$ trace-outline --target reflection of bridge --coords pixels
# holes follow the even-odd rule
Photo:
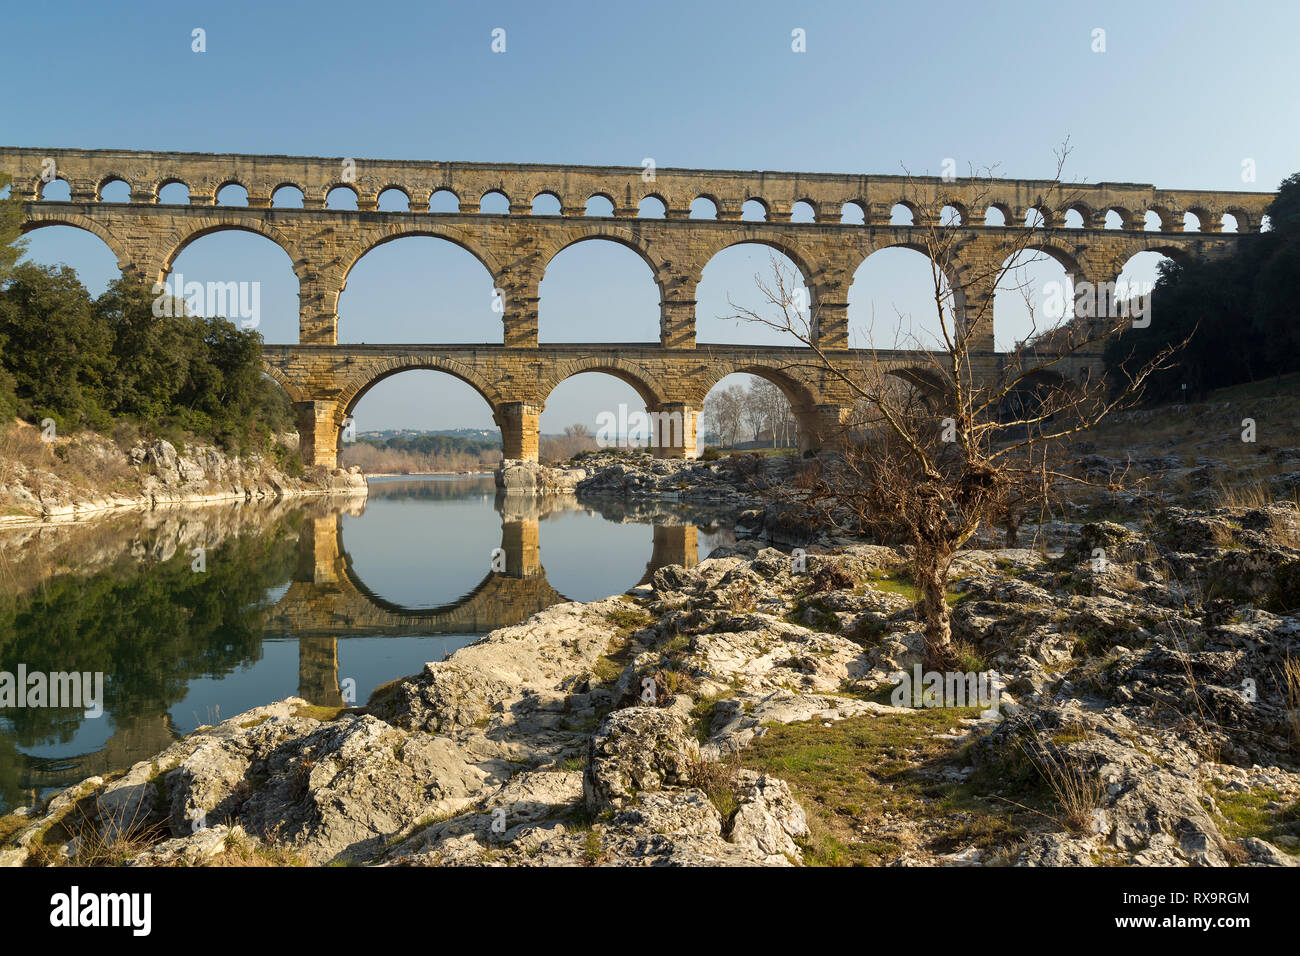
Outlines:
[[[1080,281],[1112,283],[1137,252],[1154,251],[1175,258],[1221,254],[1235,249],[1239,236],[1221,233],[1220,216],[1231,213],[1242,233],[1257,232],[1272,195],[1252,192],[1168,190],[1128,182],[1067,186],[1032,180],[938,179],[885,176],[661,169],[647,179],[642,168],[416,162],[101,150],[0,148],[0,168],[14,175],[13,193],[26,201],[24,231],[56,224],[92,231],[111,247],[123,272],[148,283],[164,281],[179,254],[195,239],[222,229],[262,234],[287,252],[299,282],[299,344],[267,347],[268,370],[285,388],[295,406],[304,457],[310,464],[334,466],[343,424],[367,389],[386,377],[414,367],[446,371],[473,386],[492,407],[507,458],[536,460],[538,417],[554,386],[575,373],[597,371],[617,376],[635,388],[651,411],[669,415],[673,433],[654,436],[660,455],[693,455],[695,415],[713,384],[735,371],[763,375],[783,389],[799,422],[800,441],[809,448],[833,439],[853,400],[840,378],[810,362],[807,349],[696,345],[696,291],[706,265],[721,250],[744,241],[764,244],[786,255],[802,275],[816,317],[815,342],[845,367],[869,360],[906,375],[928,362],[914,351],[864,352],[848,349],[848,291],[858,267],[873,252],[892,246],[924,251],[930,211],[916,203],[915,189],[931,191],[953,211],[956,252],[943,266],[955,291],[958,318],[990,314],[997,266],[1021,248],[1026,222],[1036,215],[1045,225],[1026,242]],[[353,265],[369,250],[394,239],[419,235],[448,239],[477,257],[501,292],[501,344],[345,346],[337,344],[338,301]],[[612,240],[633,250],[649,266],[661,295],[660,338],[656,344],[538,345],[540,283],[551,259],[574,242]],[[987,376],[1000,367],[991,318],[974,329],[973,372]],[[1070,379],[1096,370],[1101,350],[1060,363],[1062,375]],[[289,185],[301,190],[304,208],[271,208],[275,191]],[[326,195],[340,186],[356,194],[357,210],[326,209]],[[217,193],[228,184],[245,188],[247,207],[217,207]],[[189,188],[188,205],[159,205],[159,191],[175,182]],[[445,189],[458,200],[457,213],[430,214],[430,196]],[[118,180],[130,186],[130,203],[103,203],[102,188]],[[493,192],[507,198],[508,215],[480,215],[480,200]],[[68,182],[70,202],[38,201],[52,178]],[[409,211],[379,211],[379,195],[390,190],[406,198]],[[532,202],[543,195],[559,201],[560,215],[532,215]],[[613,217],[588,216],[584,204],[595,196],[611,201]],[[716,220],[689,219],[696,198],[714,204]],[[640,204],[651,198],[664,206],[663,218],[640,218]],[[891,224],[894,205],[909,207],[914,225]],[[763,221],[741,221],[747,201],[763,207]],[[842,222],[841,211],[850,205],[861,211],[862,225]],[[1005,226],[987,226],[985,203],[1004,217]],[[1184,213],[1199,217],[1201,232],[1184,232]],[[795,208],[809,208],[812,222],[793,222]],[[1080,216],[1081,228],[1064,228],[1067,212]],[[1148,213],[1160,219],[1157,232],[1144,229]],[[1120,217],[1120,229],[1103,228],[1111,212]]]
[[[475,635],[521,622],[542,609],[568,600],[549,585],[539,559],[539,518],[507,515],[501,524],[505,571],[488,573],[476,588],[452,604],[430,609],[401,607],[376,595],[355,575],[342,542],[341,515],[305,519],[299,543],[299,562],[287,592],[267,611],[266,634],[299,640],[299,696],[315,703],[336,705],[342,702],[338,679],[337,639],[341,637],[436,635],[442,634]],[[697,532],[693,525],[655,525],[652,556],[643,583],[656,568],[669,564],[694,565],[697,560]]]

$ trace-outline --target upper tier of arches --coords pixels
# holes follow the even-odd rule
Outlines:
[[[1046,225],[1102,229],[1111,216],[1125,231],[1258,231],[1270,197],[1267,193],[1164,190],[1130,184],[1058,185],[1044,181],[973,178],[950,181],[928,178],[657,169],[649,162],[640,169],[402,162],[286,157],[207,157],[114,151],[49,151],[0,148],[0,168],[11,173],[23,198],[40,199],[53,182],[66,182],[72,202],[168,203],[163,191],[172,184],[186,187],[190,205],[222,205],[223,194],[235,186],[251,208],[271,208],[276,193],[290,186],[301,194],[304,208],[392,212],[562,216],[569,219],[597,215],[618,218],[689,218],[702,200],[719,220],[882,226],[890,224],[899,205],[916,213],[916,197],[924,194],[943,225],[1019,227],[1040,217]]]

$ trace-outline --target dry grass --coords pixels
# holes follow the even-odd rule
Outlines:
[[[1286,699],[1287,714],[1293,749],[1296,753],[1300,755],[1300,660],[1288,653],[1281,667],[1281,683]]]
[[[1071,764],[1058,751],[1054,743],[1045,742],[1035,733],[1035,746],[1028,746],[1023,739],[1016,742],[1026,758],[1046,783],[1055,800],[1059,813],[1054,819],[1066,829],[1076,833],[1085,834],[1091,831],[1094,810],[1100,808],[1105,792],[1105,786],[1100,777]],[[1070,739],[1086,739],[1082,737],[1072,735]]]

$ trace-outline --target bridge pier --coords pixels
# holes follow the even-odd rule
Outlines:
[[[850,419],[852,407],[835,404],[819,404],[796,412],[799,429],[799,449],[801,453],[840,449],[844,440],[844,431]]]
[[[339,424],[337,418],[337,402],[333,400],[317,400],[292,403],[297,420],[299,439],[299,453],[305,465],[326,467],[332,469],[338,467]]]
[[[656,458],[697,458],[697,427],[698,410],[687,403],[668,402],[661,404],[650,413]]]
[[[503,458],[507,460],[525,460],[534,462],[538,461],[538,428],[541,409],[536,405],[525,402],[506,402],[498,405],[494,410],[494,420],[501,430]]]

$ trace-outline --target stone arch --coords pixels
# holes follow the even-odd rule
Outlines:
[[[131,181],[126,175],[116,172],[108,172],[99,178],[95,184],[94,193],[94,200],[97,202],[103,202],[102,194],[105,187],[117,182],[125,183],[131,191],[131,196],[135,195],[134,187]]]
[[[667,212],[669,208],[669,202],[661,192],[647,192],[638,200],[637,207],[637,218],[666,218]],[[645,210],[645,203],[649,201],[659,202],[662,207],[662,212],[655,214],[647,214]]]
[[[353,412],[360,401],[379,382],[406,371],[427,370],[447,373],[467,384],[483,397],[494,412],[505,399],[495,386],[482,378],[472,369],[452,359],[432,354],[418,354],[411,356],[397,356],[385,359],[377,363],[360,363],[356,374],[343,384],[337,397],[337,417],[340,428],[344,419]]]
[[[404,198],[406,202],[406,211],[411,211],[411,195],[408,189],[404,186],[395,182],[391,182],[379,187],[375,194],[376,210],[385,195],[391,192],[395,192]]]
[[[661,295],[664,290],[664,281],[662,275],[662,264],[651,255],[648,247],[630,236],[601,231],[597,227],[597,231],[582,231],[575,234],[571,232],[566,236],[539,251],[540,264],[539,283],[555,258],[564,251],[576,245],[590,241],[609,241],[632,250],[650,269]]]
[[[692,395],[692,400],[700,406],[716,385],[728,376],[735,374],[749,374],[766,380],[780,388],[796,412],[813,408],[823,398],[786,365],[777,364],[776,360],[770,365],[761,360],[741,358],[729,363],[715,355],[699,379],[698,394]]]
[[[850,346],[859,347],[858,339],[868,330],[863,326],[864,312],[876,296],[873,285],[864,275],[873,270],[890,269],[889,258],[895,258],[891,279],[904,292],[903,301],[910,301],[919,311],[909,312],[910,326],[903,341],[870,341],[859,343],[863,346],[887,350],[910,350],[942,347],[942,338],[938,314],[934,306],[933,269],[935,263],[925,244],[905,238],[886,239],[882,236],[882,241],[864,250],[865,254],[854,264],[845,293],[847,302],[846,325]],[[962,313],[958,296],[961,289],[957,262],[949,262],[946,267],[940,266],[945,288],[945,310],[948,319],[955,321]],[[895,311],[898,301],[891,301],[890,310],[883,317],[885,334],[896,336],[904,331],[901,317]],[[874,256],[888,250],[906,250],[919,256],[907,256],[906,263],[899,257],[884,257],[871,267],[867,266]],[[872,336],[880,334],[883,329],[871,328]],[[919,272],[923,262],[926,272],[923,280]]]
[[[212,192],[212,199],[214,206],[229,208],[244,208],[248,206],[251,193],[248,187],[241,180],[230,178],[219,183]],[[232,186],[243,190],[244,196],[243,204],[229,204],[223,203],[220,197],[222,192]]]
[[[61,213],[42,217],[42,209],[33,214],[41,218],[28,217],[21,226],[21,233],[26,234],[46,226],[69,226],[91,233],[101,240],[117,258],[118,269],[124,274],[133,267],[142,265],[133,262],[129,255],[112,234],[93,220],[77,214]]]
[[[263,372],[278,384],[289,398],[290,402],[295,403],[307,400],[307,396],[303,389],[288,376],[284,372],[278,365],[263,359]]]
[[[556,189],[546,187],[536,192],[532,197],[530,204],[530,210],[532,215],[563,215],[564,203],[562,196]],[[538,213],[537,208],[538,200],[546,198],[553,199],[558,207],[556,213]]]
[[[984,216],[983,225],[998,227],[1006,227],[1011,223],[1013,218],[1010,205],[1004,202],[996,201],[989,204],[984,211]],[[1002,217],[1002,223],[989,223],[990,214],[995,212]]]
[[[337,190],[344,190],[352,194],[359,210],[363,195],[357,184],[343,181],[336,181],[324,186],[320,198],[323,208],[335,211],[352,211],[346,207],[330,206],[329,197]]]
[[[744,200],[741,205],[741,221],[750,222],[769,222],[773,221],[771,207],[767,200],[759,196],[749,195]],[[761,211],[761,217],[757,219],[751,219],[746,217],[746,207],[749,207],[751,203]]]
[[[1235,205],[1223,208],[1223,214],[1232,215],[1237,222],[1237,233],[1246,233],[1258,230],[1258,223],[1253,221],[1251,215],[1244,207]]]
[[[368,235],[348,248],[340,258],[342,269],[342,281],[338,291],[340,295],[346,287],[348,277],[361,258],[378,247],[395,240],[410,237],[429,237],[449,241],[472,255],[495,278],[499,276],[504,268],[487,249],[477,246],[471,237],[475,233],[471,230],[462,230],[452,226],[441,226],[432,224],[413,226],[401,224],[391,225]]]
[[[149,182],[143,187],[148,198],[155,203],[162,203],[161,195],[164,189],[171,185],[181,185],[187,190],[187,203],[191,192],[190,184],[184,179],[170,175],[158,178]]]
[[[165,257],[157,263],[158,271],[156,276],[145,276],[161,282],[170,271],[178,256],[191,244],[202,237],[216,232],[231,230],[249,232],[259,235],[275,243],[290,259],[296,276],[301,282],[306,267],[296,249],[294,242],[277,228],[262,218],[215,214],[201,218],[183,235],[173,233],[161,246],[167,250]]]
[[[537,385],[539,404],[544,404],[558,385],[576,375],[586,373],[604,373],[617,378],[632,387],[649,408],[655,408],[666,400],[654,383],[654,378],[649,371],[634,362],[615,356],[596,356],[562,362],[547,369]]]
[[[720,244],[708,249],[701,258],[703,263],[695,277],[697,282],[702,279],[704,270],[715,257],[726,250],[739,245],[750,244],[762,245],[780,252],[792,261],[799,270],[803,281],[811,289],[810,279],[817,271],[812,258],[803,248],[784,235],[764,233],[736,236],[729,230]]]
[[[1066,271],[1067,275],[1082,275],[1082,270],[1079,261],[1074,252],[1045,238],[1043,239],[1032,239],[1024,245],[1024,249],[1042,253],[1062,266]]]

